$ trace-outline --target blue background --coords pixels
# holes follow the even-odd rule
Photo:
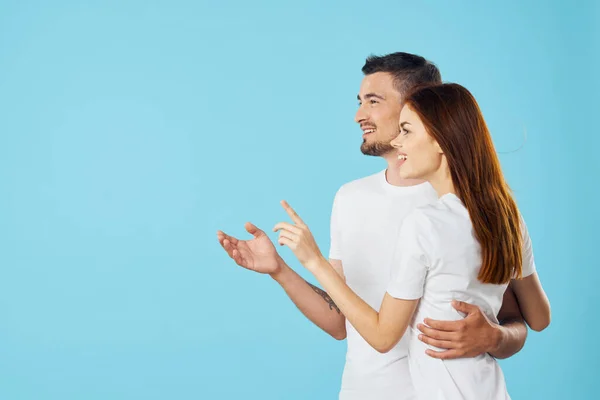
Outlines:
[[[170,1],[34,2],[2,0],[0,4],[0,399],[335,399],[338,393],[346,343],[334,341],[303,318],[272,279],[235,267],[217,243],[216,229],[246,237],[242,223],[249,220],[267,230],[286,217],[278,202],[286,198],[311,227],[324,252],[328,247],[328,226],[332,197],[341,184],[383,169],[383,160],[360,155],[361,133],[353,120],[365,56],[399,51],[416,52],[439,64],[444,80],[462,83],[475,94],[490,126],[507,178],[514,190],[533,239],[539,274],[552,303],[553,323],[544,333],[530,333],[524,350],[502,363],[513,399],[590,399],[594,390],[600,355],[597,347],[599,291],[598,234],[598,93],[599,3],[505,1],[481,6],[467,1],[389,2],[347,1],[324,5],[319,2]],[[287,248],[281,254],[308,279]]]

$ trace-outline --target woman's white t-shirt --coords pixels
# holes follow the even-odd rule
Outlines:
[[[425,349],[444,350],[427,345],[419,340],[416,325],[426,318],[441,320],[458,320],[465,317],[451,306],[452,299],[479,306],[490,320],[497,323],[497,317],[507,285],[483,284],[477,278],[481,265],[481,247],[475,237],[468,211],[456,194],[446,194],[433,204],[420,207],[407,216],[400,230],[399,240],[392,268],[392,276],[387,291],[391,296],[401,299],[420,299],[414,318],[406,331],[409,338],[409,367],[414,387],[420,399],[509,399],[503,373],[495,359],[487,353],[473,358],[441,360],[430,357],[425,353]],[[523,277],[533,274],[535,270],[531,241],[524,223],[521,218],[523,237]]]

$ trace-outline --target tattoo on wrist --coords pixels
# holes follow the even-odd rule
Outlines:
[[[336,310],[338,314],[342,314],[340,310],[331,298],[326,292],[312,284],[308,282],[307,282],[315,292],[321,296],[329,305],[330,310]]]

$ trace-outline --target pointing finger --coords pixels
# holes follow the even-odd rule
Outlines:
[[[292,220],[293,221],[298,225],[304,225],[304,223],[297,213],[294,210],[284,199],[281,203],[283,207]]]

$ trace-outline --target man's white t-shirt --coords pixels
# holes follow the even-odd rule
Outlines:
[[[392,277],[387,289],[389,294],[398,299],[420,299],[415,316],[402,340],[408,340],[408,359],[412,382],[419,399],[476,399],[510,399],[506,387],[503,373],[495,359],[487,353],[476,357],[451,360],[441,360],[430,357],[425,353],[426,349],[440,350],[427,345],[417,339],[419,332],[416,327],[425,317],[440,320],[458,320],[464,317],[450,305],[453,299],[479,306],[490,320],[497,323],[497,315],[500,309],[507,284],[483,284],[477,278],[481,265],[481,247],[474,235],[473,226],[467,210],[459,198],[453,194],[446,194],[434,203],[419,207],[404,219],[397,241]],[[521,219],[523,243],[522,258],[523,278],[536,272],[530,238],[525,225]]]
[[[346,282],[353,291],[375,309],[378,310],[390,283],[393,259],[397,247],[399,230],[405,217],[418,206],[437,202],[437,194],[429,183],[406,187],[393,186],[386,181],[385,170],[378,173],[343,185],[336,194],[331,217],[331,244],[329,258],[341,260]],[[373,349],[346,320],[347,340],[347,352],[339,400],[407,400],[416,398],[412,387],[407,358],[408,352],[407,342],[404,338],[397,346],[387,353],[382,354]]]

